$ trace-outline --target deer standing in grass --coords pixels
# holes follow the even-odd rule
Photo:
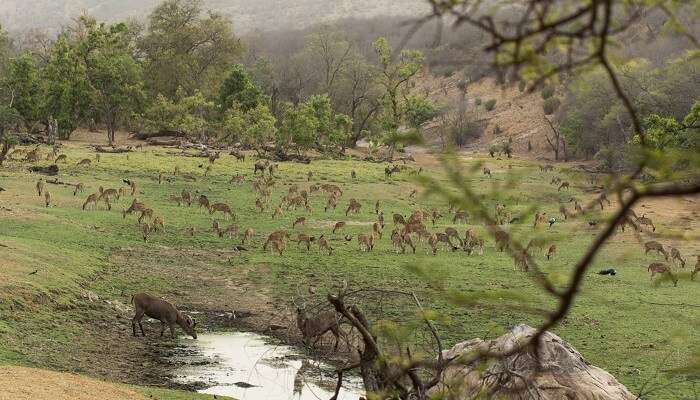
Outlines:
[[[673,247],[670,247],[670,257],[672,261],[678,260],[681,264],[681,268],[685,268],[686,264],[685,260],[682,257],[680,252],[677,248]]]
[[[43,178],[41,178],[37,181],[36,186],[36,190],[38,194],[39,197],[41,197],[43,193],[44,187],[44,183]]]
[[[663,275],[668,275],[673,282],[676,287],[678,280],[672,272],[670,268],[665,263],[655,262],[650,264],[647,271],[652,273],[650,278],[652,281],[656,274]]]
[[[235,217],[229,205],[228,205],[224,203],[214,203],[216,204],[212,204],[209,208],[209,212],[211,216],[213,214],[216,212],[221,212],[227,220],[231,218],[235,219]]]
[[[373,240],[374,239],[373,235],[360,234],[357,238],[360,249],[360,250],[368,252],[372,250],[374,245]]]
[[[134,306],[135,314],[132,320],[132,327],[133,335],[137,337],[136,328],[137,323],[144,338],[146,335],[141,322],[144,315],[157,320],[161,321],[161,327],[160,336],[162,337],[164,333],[166,325],[170,328],[171,338],[175,339],[175,325],[179,326],[188,334],[195,339],[198,337],[195,330],[196,326],[196,321],[188,315],[182,313],[172,304],[162,299],[143,293],[139,293],[132,296],[131,302]]]
[[[663,255],[668,262],[669,256],[668,252],[664,249],[664,248],[662,244],[656,241],[649,241],[644,244],[645,251],[645,255],[646,255],[651,251],[655,251]]]
[[[323,251],[324,249],[328,251],[328,255],[331,255],[334,249],[332,248],[327,240],[324,236],[325,235],[322,235],[318,238],[317,243],[319,247],[319,251]]]

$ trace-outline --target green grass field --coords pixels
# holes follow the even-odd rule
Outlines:
[[[324,212],[325,195],[311,195],[312,213],[289,210],[282,218],[272,219],[272,208],[260,215],[254,208],[255,195],[250,184],[228,184],[235,172],[252,176],[254,158],[240,162],[227,155],[216,161],[208,177],[203,176],[206,159],[167,155],[167,149],[149,148],[130,154],[103,155],[98,164],[89,148],[72,145],[64,147],[69,162],[61,167],[60,181],[85,183],[86,191],[75,197],[71,188],[46,184],[52,196],[52,206],[46,209],[33,188],[39,176],[26,173],[26,165],[10,161],[0,175],[0,231],[0,363],[29,365],[88,374],[132,384],[145,384],[129,373],[130,362],[142,352],[153,354],[153,347],[166,350],[177,344],[142,343],[130,345],[130,325],[122,318],[115,326],[112,308],[83,299],[86,289],[105,299],[128,303],[128,295],[141,290],[167,296],[177,302],[215,308],[225,300],[231,308],[243,300],[230,297],[231,282],[245,282],[273,303],[289,307],[292,298],[312,284],[323,294],[344,280],[354,287],[398,288],[415,291],[427,305],[446,318],[439,327],[448,345],[474,337],[493,337],[516,323],[537,324],[543,318],[524,309],[554,307],[554,303],[521,272],[516,270],[510,257],[495,250],[493,240],[487,238],[484,256],[440,250],[436,256],[428,255],[424,244],[414,254],[396,254],[390,245],[391,216],[395,211],[407,216],[415,208],[441,208],[445,216],[433,230],[452,226],[446,200],[424,193],[406,171],[386,180],[383,164],[354,161],[315,161],[310,164],[280,163],[272,204],[277,204],[292,183],[307,188],[307,172],[314,171],[313,183],[335,183],[345,190],[336,210]],[[670,386],[655,391],[652,398],[669,399],[693,394],[691,385],[671,383],[678,378],[667,371],[687,364],[691,350],[700,343],[698,298],[700,283],[682,279],[676,288],[669,282],[652,285],[645,267],[659,256],[645,256],[637,239],[629,232],[616,235],[595,260],[575,307],[556,333],[576,347],[588,361],[611,372],[634,393],[642,387]],[[555,173],[540,173],[537,163],[520,160],[499,160],[477,157],[460,159],[471,186],[481,193],[492,211],[496,201],[504,202],[514,215],[529,213],[531,205],[558,218],[560,202],[573,210],[572,195],[583,201],[590,198],[582,175],[560,165]],[[536,235],[558,246],[558,254],[549,262],[541,252],[535,256],[543,271],[562,282],[599,230],[585,221],[604,218],[611,208],[574,221],[559,221],[551,228],[532,228],[532,215],[505,228],[524,242]],[[122,199],[111,209],[80,210],[85,197],[100,187],[119,188],[124,178],[137,180],[139,191],[136,197],[165,219],[166,230],[143,242],[134,215],[123,219],[120,210],[128,206],[133,197]],[[234,240],[211,234],[212,216],[196,206],[180,207],[168,198],[185,190],[207,194],[211,201],[232,204],[241,231],[251,226],[259,233],[248,251],[236,256],[230,253]],[[302,215],[307,217],[306,226],[293,230],[329,237],[335,250],[332,256],[320,253],[315,245],[309,252],[291,242],[282,256],[261,250],[265,235],[277,229],[291,230],[292,221]],[[688,240],[675,242],[692,268],[698,249],[697,202],[677,205],[678,219],[657,222],[657,234],[685,233]],[[388,224],[383,237],[369,254],[360,251],[356,241],[344,242],[344,234],[370,233],[375,200],[379,200]],[[495,306],[478,305],[460,306],[447,300],[444,289],[466,295],[477,294]],[[437,163],[424,164],[424,173],[448,185]],[[570,191],[559,192],[549,182],[555,174],[573,183]],[[362,202],[362,212],[345,218],[344,211],[350,197]],[[491,178],[469,171],[482,162],[494,172]],[[198,178],[195,183],[171,175],[175,167]],[[614,277],[596,275],[595,271],[613,266],[619,273]],[[350,221],[339,234],[330,235],[335,221]],[[472,227],[484,238],[484,227],[461,224],[460,233]],[[82,157],[94,159],[91,167],[75,166]],[[430,272],[431,281],[413,272],[417,269]],[[106,351],[112,358],[109,362],[95,363]],[[158,185],[158,172],[163,172],[170,181]],[[198,229],[194,238],[184,234],[190,226]],[[420,189],[415,199],[408,198],[412,189]],[[350,170],[357,170],[357,180],[350,179]],[[148,382],[160,382],[161,376],[151,376]],[[396,309],[397,316],[407,310]]]

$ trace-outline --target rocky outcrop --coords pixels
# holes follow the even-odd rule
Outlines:
[[[631,393],[608,372],[588,363],[577,350],[557,336],[549,332],[545,333],[538,350],[539,362],[531,351],[518,353],[500,360],[490,360],[479,363],[464,364],[458,362],[460,355],[465,359],[476,353],[488,350],[505,352],[517,345],[526,341],[534,335],[535,329],[526,325],[518,325],[509,332],[493,340],[475,339],[460,343],[444,353],[446,358],[457,358],[454,365],[449,367],[445,374],[444,384],[438,389],[446,392],[446,398],[455,399],[471,399],[480,394],[487,398],[522,400],[536,399],[547,400],[633,400],[637,398]]]

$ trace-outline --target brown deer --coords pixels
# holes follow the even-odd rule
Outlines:
[[[558,188],[558,191],[561,191],[563,189],[567,189],[567,191],[570,187],[570,185],[568,181],[565,181],[561,183]]]
[[[354,199],[350,199],[349,204],[346,210],[345,214],[346,216],[351,212],[358,214],[361,208],[361,205],[356,199],[352,198]]]
[[[294,229],[297,225],[301,225],[304,226],[306,222],[306,218],[304,217],[299,217],[293,222],[292,229]]]
[[[221,212],[227,220],[231,218],[235,219],[235,216],[232,211],[229,205],[228,205],[224,203],[215,203],[211,205],[210,204],[209,211],[210,216],[216,212]]]
[[[649,226],[652,228],[652,232],[655,232],[655,226],[650,218],[644,216],[637,218],[637,223],[640,225],[644,225]]]
[[[239,150],[235,149],[229,153],[229,154],[235,157],[237,161],[245,161],[245,154]]]
[[[216,235],[221,236],[220,234],[221,230],[219,222],[217,220],[213,220],[212,223],[212,230]]]
[[[51,196],[48,190],[44,192],[45,207],[47,208],[50,206],[51,200]]]
[[[263,246],[263,250],[267,251],[267,246],[273,241],[284,241],[284,240],[289,238],[290,236],[288,232],[283,230],[278,230],[280,231],[271,232],[273,233],[269,234],[267,240]]]
[[[256,234],[256,231],[252,228],[250,227],[246,229],[242,238],[242,243],[243,245],[248,241],[252,240]]]
[[[38,194],[39,197],[41,197],[43,193],[44,187],[44,183],[43,178],[41,178],[37,181],[36,186],[36,190]]]
[[[378,215],[380,211],[380,203],[378,199],[375,203],[375,209],[374,207],[375,213],[376,214]]]
[[[339,342],[340,334],[340,330],[339,326],[340,320],[335,312],[330,311],[326,312],[322,312],[313,317],[309,317],[304,307],[297,307],[297,325],[302,335],[302,340],[305,345],[309,345],[309,341],[313,339],[311,346],[315,346],[318,341],[324,334],[330,331],[333,335],[335,339],[334,348],[336,352]]]
[[[458,240],[461,248],[465,244],[459,235],[459,233],[456,229],[449,227],[445,229],[445,233],[447,236],[450,243],[451,245],[451,238],[454,238]]]
[[[561,215],[564,220],[567,220],[569,215],[569,211],[567,209],[564,205],[561,205],[559,210]]]
[[[274,219],[278,217],[282,217],[284,213],[284,212],[282,208],[283,207],[277,206],[272,215],[272,219]]]
[[[209,200],[207,196],[203,194],[201,194],[198,199],[198,203],[200,208],[204,207],[205,208],[208,210],[210,208],[210,204]]]
[[[374,245],[373,240],[373,235],[360,234],[357,238],[360,249],[361,250],[368,252],[372,250]]]
[[[238,235],[239,231],[239,227],[235,224],[231,224],[233,225],[230,225],[226,228],[222,230],[220,229],[218,233],[219,237],[223,237],[225,235],[229,235],[227,236],[231,239]]]
[[[79,166],[90,166],[92,161],[89,159],[83,159],[76,164]]]
[[[443,217],[443,216],[439,210],[435,208],[433,208],[431,212],[431,220],[433,227],[436,225],[437,221]]]
[[[63,163],[67,162],[67,156],[65,154],[61,154],[55,159],[54,163],[65,162]]]
[[[483,175],[488,175],[490,177],[492,176],[491,171],[489,168],[485,167],[483,169]]]
[[[328,199],[326,205],[324,209],[324,212],[327,212],[329,208],[331,208],[335,210],[337,205],[337,199],[334,195],[330,195]]]
[[[335,224],[333,229],[332,232],[334,234],[339,230],[345,227],[346,225],[346,223],[342,221],[340,221]]]
[[[459,222],[463,223],[467,223],[468,215],[466,211],[457,211],[454,216],[453,219],[453,223],[457,223]]]
[[[644,244],[645,251],[645,255],[646,255],[651,251],[655,251],[659,253],[664,255],[664,256],[667,262],[669,258],[669,255],[668,253],[664,248],[662,244],[656,241],[649,241]]]
[[[401,249],[401,254],[405,253],[405,247],[403,242],[403,238],[400,232],[395,229],[396,230],[392,231],[391,238],[392,245],[394,249],[398,254],[398,249]]]
[[[153,220],[153,210],[149,208],[145,208],[141,210],[140,218],[139,216],[138,221],[139,225],[140,224],[142,223],[144,219],[148,218],[149,220]]]
[[[674,261],[677,260],[681,263],[681,268],[685,268],[686,264],[685,260],[682,257],[680,252],[677,248],[673,247],[669,247],[670,253],[670,257],[672,262],[676,262]]]
[[[514,267],[523,271],[527,272],[529,269],[530,256],[526,248],[521,250],[514,252],[513,256],[514,262]]]
[[[698,255],[695,267],[692,273],[691,274],[691,280],[695,280],[694,279],[698,272],[700,272],[700,255]]]
[[[534,228],[536,228],[538,224],[544,224],[547,222],[546,213],[541,213],[537,212],[535,216],[533,227]]]
[[[254,165],[254,174],[255,174],[259,171],[263,173],[264,174],[269,164],[269,162],[265,160],[259,160],[261,161],[257,161]]]
[[[85,201],[82,206],[82,210],[86,210],[87,206],[90,204],[97,206],[97,202],[99,197],[99,194],[98,193],[94,193],[90,195],[89,195]]]
[[[285,248],[285,244],[284,240],[278,239],[274,240],[270,240],[268,243],[271,247],[273,252],[277,252],[281,257]]]
[[[552,244],[549,248],[546,256],[547,258],[547,260],[549,260],[557,253],[557,249],[556,245]]]
[[[155,216],[152,221],[152,227],[155,232],[162,231],[160,230],[165,231],[164,220],[163,218],[159,216]]]
[[[175,339],[175,325],[179,325],[186,333],[196,340],[197,336],[195,329],[196,327],[196,321],[188,315],[182,313],[172,304],[162,299],[143,293],[139,293],[131,296],[131,302],[134,306],[135,314],[132,320],[132,325],[133,335],[137,337],[136,328],[137,323],[143,336],[146,336],[141,322],[144,315],[157,320],[161,321],[161,330],[160,335],[162,338],[167,324],[171,334],[171,338]]]
[[[663,275],[668,275],[674,283],[674,286],[677,286],[678,279],[674,275],[671,270],[665,263],[655,262],[650,264],[647,271],[652,273],[650,278],[652,281],[656,274]]]
[[[170,195],[169,200],[177,204],[179,208],[181,206],[183,201],[181,196],[177,195]]]
[[[191,205],[193,201],[191,193],[185,190],[183,190],[181,194],[182,203],[183,202],[185,203],[189,206],[187,207],[191,206]]]
[[[76,196],[78,191],[82,192],[80,193],[84,192],[84,186],[82,183],[78,183],[73,185],[74,187],[73,195]]]
[[[319,247],[319,251],[326,250],[328,251],[328,255],[331,255],[334,249],[330,246],[329,242],[325,239],[324,235],[322,235],[318,238],[317,243]]]
[[[308,252],[310,249],[311,243],[315,241],[315,237],[300,233],[301,234],[298,234],[296,239],[297,245],[301,245],[303,242],[306,246]]]
[[[374,222],[373,225],[373,233],[377,235],[380,240],[382,237],[382,230],[383,230],[380,223],[378,222]]]
[[[148,238],[152,232],[153,230],[151,225],[146,223],[142,225],[142,235],[144,242],[147,242]]]
[[[403,215],[396,213],[394,213],[393,216],[393,221],[394,225],[404,225],[405,227],[406,223],[405,218],[404,219]]]
[[[501,252],[505,250],[504,249],[508,247],[510,242],[510,237],[508,233],[504,231],[500,230],[499,230],[495,232],[494,236],[496,243],[497,250]]]

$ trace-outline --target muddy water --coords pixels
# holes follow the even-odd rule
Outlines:
[[[307,400],[328,399],[333,395],[336,379],[330,367],[302,357],[292,347],[271,344],[264,336],[248,333],[212,333],[199,335],[198,340],[187,341],[187,353],[193,354],[177,360],[187,365],[176,371],[176,382],[184,384],[205,384],[206,388],[199,391],[203,393],[230,396],[240,400]],[[362,392],[360,379],[351,379],[340,392],[339,400],[358,400]]]

